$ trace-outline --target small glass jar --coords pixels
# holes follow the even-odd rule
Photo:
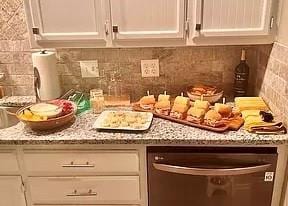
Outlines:
[[[104,109],[105,103],[104,99],[103,90],[99,89],[94,89],[90,90],[90,100],[91,108],[94,114],[98,114],[102,112]]]

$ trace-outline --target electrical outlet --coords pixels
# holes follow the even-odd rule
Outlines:
[[[151,60],[141,60],[141,69],[142,77],[159,77],[159,59],[155,59]]]
[[[98,62],[97,60],[92,60],[90,61],[80,61],[81,73],[82,77],[84,78],[99,77],[99,73]]]

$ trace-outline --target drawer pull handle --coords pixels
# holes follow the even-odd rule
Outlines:
[[[72,197],[76,197],[85,196],[83,197],[92,196],[97,196],[97,193],[92,191],[90,188],[89,191],[86,193],[78,193],[76,189],[72,192],[74,193],[67,194],[66,196]]]
[[[64,167],[73,167],[78,168],[76,167],[85,168],[89,167],[90,168],[95,167],[95,165],[91,164],[88,163],[90,162],[86,162],[86,164],[74,164],[73,160],[70,164],[65,164],[61,166]]]

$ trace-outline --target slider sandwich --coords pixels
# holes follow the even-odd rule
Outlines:
[[[155,105],[155,111],[156,113],[168,116],[170,112],[171,108],[170,101],[159,101],[161,102],[157,102]]]
[[[155,106],[155,111],[156,113],[168,116],[170,112],[171,108],[170,99],[170,95],[162,94],[161,93],[158,97],[158,101],[155,105],[154,108]]]
[[[166,93],[164,94],[160,94],[158,97],[158,102],[165,101],[170,101],[170,95],[167,95]]]
[[[214,109],[217,112],[223,117],[221,118],[229,118],[231,116],[232,112],[232,107],[226,104],[224,104],[216,103]]]
[[[218,127],[223,125],[222,118],[222,117],[219,113],[214,110],[209,110],[205,115],[204,120],[205,124],[212,127]]]
[[[187,117],[186,120],[193,123],[200,124],[204,121],[204,117],[206,112],[204,109],[200,109],[195,107],[191,107],[188,111],[187,113]]]
[[[148,95],[143,97],[142,97],[139,102],[140,103],[140,107],[146,110],[150,110],[154,109],[154,106],[156,102],[154,95]]]
[[[185,117],[186,113],[189,108],[189,98],[181,96],[177,96],[174,102],[174,104],[171,111],[170,116],[174,118],[181,119],[185,119]]]

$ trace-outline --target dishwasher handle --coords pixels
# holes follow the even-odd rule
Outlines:
[[[157,163],[153,163],[154,168],[158,170],[172,173],[189,175],[208,176],[231,176],[240,175],[251,174],[259,172],[266,171],[269,167],[273,166],[271,164],[255,165],[257,166],[241,167],[228,169],[218,168],[206,169],[208,168],[199,168],[187,167],[177,166],[165,164]]]

